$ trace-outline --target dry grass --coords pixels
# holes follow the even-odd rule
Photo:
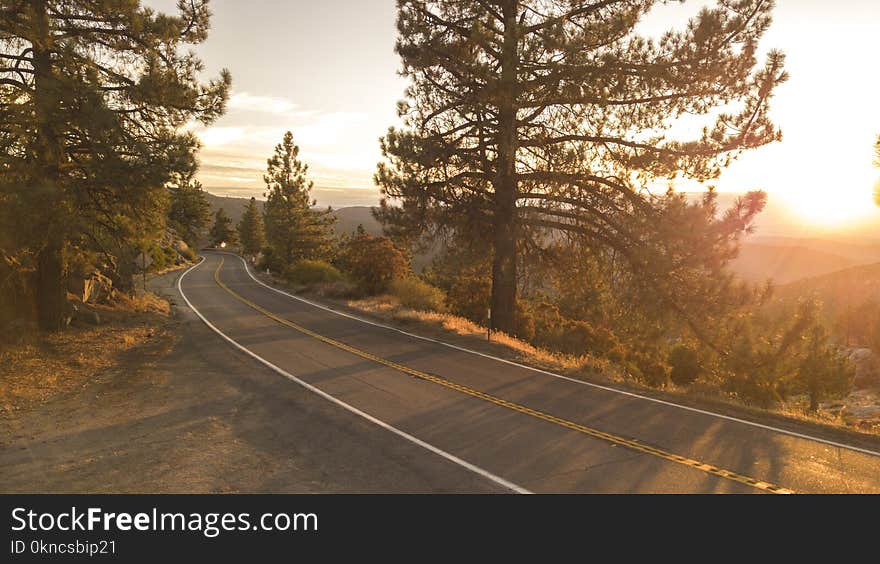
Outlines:
[[[349,301],[347,305],[385,320],[410,325],[416,325],[446,334],[485,341],[487,336],[487,329],[461,317],[446,313],[419,311],[404,307],[395,296],[383,295],[364,299]],[[557,353],[536,347],[531,344],[502,333],[492,333],[492,344],[508,351],[513,358],[531,365],[546,369],[570,374],[575,373],[606,374],[611,367],[607,361],[589,355],[575,356]]]
[[[152,293],[139,293],[133,297],[126,294],[119,294],[109,310],[124,313],[148,313],[166,316],[170,314],[170,305],[168,301]]]
[[[394,325],[416,327],[421,334],[431,334],[449,342],[459,341],[467,347],[481,350],[528,365],[588,381],[607,384],[611,383],[652,396],[671,396],[689,400],[703,407],[713,407],[725,411],[725,407],[754,414],[758,419],[763,414],[773,413],[794,420],[822,424],[835,427],[854,429],[870,434],[880,434],[880,418],[854,418],[847,415],[852,398],[839,402],[844,409],[824,409],[817,413],[809,412],[806,398],[794,397],[785,404],[767,410],[744,405],[716,385],[704,383],[682,388],[672,386],[661,391],[629,378],[623,370],[607,360],[587,355],[579,357],[557,353],[536,347],[528,343],[501,333],[493,334],[491,347],[486,341],[486,329],[466,319],[445,313],[417,311],[404,307],[396,297],[389,294],[370,298],[347,301],[348,306]],[[880,396],[876,396],[874,405],[880,405]]]
[[[59,334],[42,334],[35,332],[23,337],[20,343],[4,346],[0,351],[0,411],[6,414],[38,405],[58,396],[65,395],[83,387],[99,373],[114,367],[124,355],[166,334],[169,311],[169,303],[151,293],[134,297],[119,297],[112,306],[96,307],[102,319],[102,326],[72,326]]]

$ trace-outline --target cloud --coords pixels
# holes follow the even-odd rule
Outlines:
[[[246,92],[237,92],[232,94],[227,105],[229,110],[234,110],[281,115],[291,113],[297,108],[296,104],[286,98],[269,96],[252,95]]]
[[[235,144],[245,138],[247,131],[247,127],[212,127],[208,128],[198,129],[196,131],[204,147],[213,148]]]
[[[345,189],[345,193],[336,194],[324,192],[314,194],[325,204],[339,205],[343,202],[378,200],[372,178],[379,155],[377,136],[368,114],[355,111],[326,111],[297,109],[297,105],[284,98],[235,93],[230,100],[230,112],[215,125],[208,127],[193,123],[188,128],[200,138],[202,146],[199,157],[201,164],[199,178],[206,187],[260,193],[264,188],[262,180],[267,160],[286,131],[293,131],[295,143],[301,148],[300,158],[311,167],[309,176],[318,186]],[[347,193],[351,189],[368,189],[364,192]]]

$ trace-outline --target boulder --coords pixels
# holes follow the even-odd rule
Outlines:
[[[86,305],[74,300],[68,300],[65,316],[67,320],[66,325],[74,324],[75,325],[88,325],[97,326],[101,324],[100,314]]]
[[[96,272],[84,281],[82,299],[82,303],[106,303],[110,301],[114,295],[113,283],[111,279],[100,273]]]

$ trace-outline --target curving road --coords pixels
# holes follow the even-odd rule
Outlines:
[[[412,448],[411,471],[442,477],[445,492],[451,476],[460,476],[461,486],[452,491],[474,491],[475,479],[483,491],[559,493],[880,493],[880,454],[872,446],[853,446],[736,420],[559,377],[353,318],[273,289],[254,279],[241,258],[226,253],[206,253],[205,260],[180,278],[178,288],[188,305],[218,334],[202,346],[235,347],[252,361],[328,400],[351,420],[352,432],[366,421],[378,428],[389,445],[406,444]]]

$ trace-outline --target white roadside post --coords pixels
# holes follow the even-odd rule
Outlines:
[[[491,341],[492,325],[492,312],[491,308],[488,309],[487,318],[487,339],[490,343]]]

